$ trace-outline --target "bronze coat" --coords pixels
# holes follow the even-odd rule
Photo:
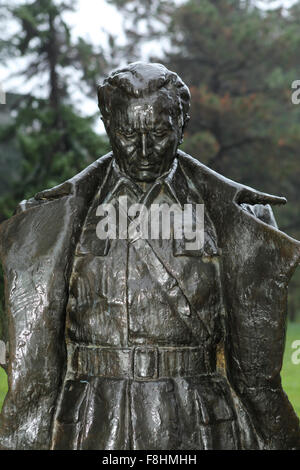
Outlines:
[[[237,407],[243,429],[242,442],[244,448],[254,448],[256,444],[251,436],[249,420],[253,423],[259,447],[279,449],[300,448],[299,422],[281,386],[280,374],[285,341],[287,286],[300,257],[300,243],[255,216],[255,212],[245,211],[241,204],[281,204],[284,199],[262,193],[229,180],[214,172],[182,152],[178,152],[179,163],[190,183],[190,190],[196,198],[200,194],[216,229],[221,255],[221,276],[226,314],[227,332],[225,350],[227,374],[234,392],[238,395]],[[8,368],[9,390],[2,411],[0,423],[0,445],[4,449],[50,449],[52,430],[57,401],[66,368],[65,333],[65,311],[68,298],[69,281],[75,247],[92,198],[111,161],[112,154],[101,158],[70,180],[54,188],[37,194],[34,199],[21,203],[16,214],[1,225],[0,239],[1,257],[5,274],[6,309],[8,318],[9,360]],[[257,206],[266,222],[270,217],[270,210]],[[250,419],[245,419],[244,407]]]

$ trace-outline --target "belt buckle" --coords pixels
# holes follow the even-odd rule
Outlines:
[[[158,379],[158,349],[155,347],[138,346],[134,348],[133,361],[133,375],[134,379],[145,380],[154,379]]]

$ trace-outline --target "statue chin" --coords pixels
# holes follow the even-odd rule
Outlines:
[[[147,182],[149,183],[154,181],[162,174],[161,169],[158,168],[154,166],[144,167],[140,167],[134,166],[136,167],[130,166],[132,167],[126,168],[124,169],[125,174],[126,174],[131,178],[136,181],[141,182]]]
[[[141,170],[134,173],[135,174],[130,174],[130,175],[132,178],[133,179],[140,182],[145,182],[149,183],[155,181],[155,179],[159,177],[160,175],[159,173],[155,173],[150,171]]]
[[[175,157],[174,157],[169,165],[155,165],[143,166],[131,165],[130,167],[124,168],[124,172],[132,179],[139,182],[144,182],[149,183],[153,182],[158,178],[165,173],[170,170],[172,164]]]

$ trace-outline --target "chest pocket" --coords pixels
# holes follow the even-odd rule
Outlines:
[[[173,255],[176,256],[204,257],[206,256],[209,257],[218,256],[220,255],[220,251],[217,244],[217,236],[213,225],[210,219],[206,213],[204,215],[204,228],[203,226],[204,234],[204,242],[199,249],[190,249],[191,244],[191,240],[187,240],[186,238],[178,239],[173,238]]]
[[[103,239],[98,238],[96,232],[96,223],[92,224],[85,224],[84,228],[83,228],[81,236],[76,248],[76,255],[92,254],[95,256],[107,256],[110,250],[111,242],[109,238]]]

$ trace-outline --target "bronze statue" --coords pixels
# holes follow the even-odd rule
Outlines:
[[[1,225],[1,257],[5,273],[9,352],[8,372],[9,390],[2,411],[0,425],[0,445],[2,449],[163,449],[300,449],[299,421],[282,388],[280,374],[285,341],[287,284],[300,258],[300,243],[278,230],[270,205],[285,203],[285,199],[260,192],[227,179],[211,170],[178,149],[189,116],[190,92],[180,78],[161,65],[137,62],[113,72],[98,89],[99,105],[113,151],[96,161],[75,177],[20,204],[14,216]],[[185,242],[172,234],[170,239],[133,237],[101,238],[96,235],[101,204],[118,204],[125,196],[130,205],[140,204],[147,208],[155,204],[204,205],[204,243],[196,249],[187,249]],[[223,352],[225,367],[220,367]]]

